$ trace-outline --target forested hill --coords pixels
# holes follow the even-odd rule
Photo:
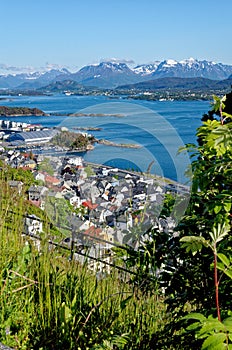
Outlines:
[[[0,106],[0,116],[29,116],[34,115],[39,116],[43,116],[47,115],[46,113],[41,110],[37,108],[19,107],[12,107]]]
[[[170,77],[155,79],[144,82],[134,84],[122,85],[116,88],[117,90],[124,89],[150,90],[165,89],[173,90],[174,89],[178,89],[189,90],[187,89],[196,90],[211,90],[226,89],[231,87],[232,81],[232,76],[228,77],[230,78],[221,81],[204,78],[200,77],[196,78],[188,78]]]

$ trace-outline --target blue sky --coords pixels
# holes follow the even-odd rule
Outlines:
[[[221,1],[209,0],[98,0],[1,0],[0,41],[0,64],[10,66],[25,66],[42,67],[48,64],[54,64],[71,67],[76,70],[87,64],[95,63],[108,58],[116,58],[122,60],[133,60],[135,64],[144,63],[171,58],[179,60],[191,57],[225,63],[232,64],[232,51],[231,44],[232,22],[231,18],[232,8],[232,0],[226,0]]]

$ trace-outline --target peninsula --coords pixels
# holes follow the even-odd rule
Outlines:
[[[15,116],[47,116],[48,114],[37,108],[19,107],[14,107],[0,106],[0,116],[14,117]]]

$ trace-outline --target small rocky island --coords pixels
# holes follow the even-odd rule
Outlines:
[[[106,113],[84,113],[79,112],[75,113],[71,113],[67,115],[69,116],[74,117],[114,117],[121,118],[126,116],[123,114],[115,113],[117,114],[113,113],[114,114],[108,113],[110,114]]]
[[[71,129],[75,130],[84,131],[101,131],[102,129],[103,128],[95,127],[74,127]]]
[[[17,116],[47,116],[48,114],[37,108],[19,107],[14,107],[0,106],[0,116],[14,117]]]
[[[141,146],[137,144],[129,144],[119,143],[119,144],[114,142],[108,141],[110,140],[100,139],[95,139],[96,142],[100,144],[102,144],[108,146],[118,147],[125,148],[130,148],[137,149],[141,148]]]

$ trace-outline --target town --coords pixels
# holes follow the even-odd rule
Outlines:
[[[91,164],[84,161],[82,157],[68,153],[62,156],[54,154],[50,155],[33,153],[36,147],[40,149],[49,148],[49,142],[53,136],[61,131],[49,129],[48,130],[27,131],[11,133],[0,148],[0,159],[2,163],[12,168],[30,171],[33,175],[35,182],[26,190],[25,194],[29,202],[47,213],[53,225],[57,227],[62,233],[62,244],[73,250],[71,257],[82,262],[87,253],[89,268],[97,272],[109,272],[112,255],[111,248],[118,245],[129,245],[136,249],[139,241],[145,233],[154,228],[172,234],[176,224],[174,216],[165,217],[161,215],[167,193],[171,194],[174,198],[178,197],[183,199],[188,198],[189,187],[155,175],[139,173],[132,171],[109,167],[105,165]],[[39,248],[39,236],[43,231],[43,223],[40,217],[33,215],[28,215],[25,219],[25,234],[32,239]],[[25,183],[13,179],[9,181],[9,187],[21,194]],[[22,152],[19,145],[27,150]],[[37,126],[31,126],[31,130],[35,130]],[[64,213],[63,207],[67,209]]]

